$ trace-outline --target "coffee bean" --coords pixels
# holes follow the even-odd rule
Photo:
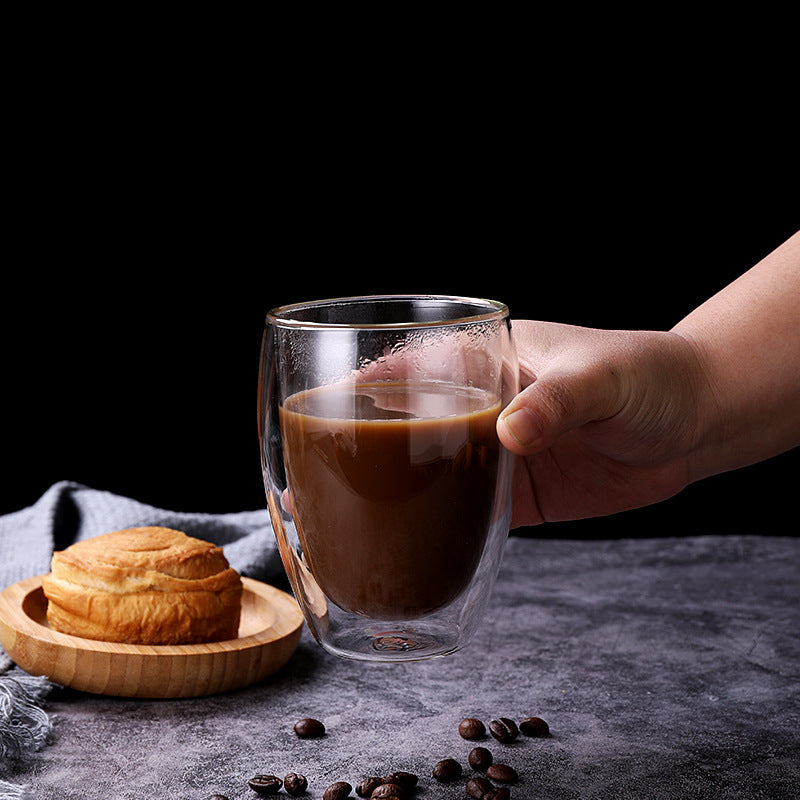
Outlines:
[[[519,728],[520,732],[529,737],[538,736],[544,736],[549,734],[549,727],[547,722],[536,716],[523,719],[519,724]]]
[[[474,718],[464,718],[458,726],[458,731],[462,738],[469,740],[476,740],[482,738],[486,733],[486,729],[484,724],[481,720]]]
[[[519,731],[515,722],[508,718],[498,718],[490,722],[489,727],[490,732],[495,739],[502,743],[508,743],[512,742],[517,738]]]
[[[374,790],[385,782],[384,778],[373,776],[364,779],[358,783],[355,789],[357,796],[364,798],[370,798]]]
[[[483,796],[482,800],[510,800],[511,796],[510,791],[507,787],[493,788]]]
[[[248,781],[248,785],[257,793],[261,795],[272,795],[277,793],[281,787],[282,783],[281,779],[276,776],[259,774],[255,776]]]
[[[345,798],[349,797],[352,789],[351,785],[349,783],[342,781],[337,781],[326,788],[323,794],[323,800],[345,800]]]
[[[455,780],[461,776],[462,772],[462,767],[455,759],[449,758],[445,758],[436,763],[433,769],[432,776],[438,781],[443,782],[447,782]]]
[[[467,795],[478,800],[483,800],[487,792],[488,792],[494,788],[492,784],[486,778],[480,777],[470,778],[465,787]]]
[[[292,796],[298,796],[306,791],[308,784],[306,777],[295,773],[289,773],[284,778],[284,787],[288,794]]]
[[[418,780],[418,776],[412,773],[401,771],[396,771],[385,777],[383,782],[396,784],[408,790],[412,790],[417,786]]]
[[[491,753],[487,748],[478,746],[472,749],[468,755],[468,762],[471,767],[479,771],[484,772],[493,761],[493,757]]]
[[[384,783],[374,789],[371,795],[371,800],[405,800],[408,796],[408,791],[400,785],[393,783]]]
[[[314,738],[323,736],[325,733],[325,728],[322,722],[316,719],[310,718],[304,718],[295,723],[294,727],[294,731],[299,738]]]
[[[505,764],[494,763],[487,768],[486,772],[487,778],[504,783],[512,783],[518,781],[518,774],[514,768]]]

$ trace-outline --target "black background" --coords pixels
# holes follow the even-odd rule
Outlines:
[[[428,83],[392,73],[367,84],[353,63],[335,80],[323,68],[287,82],[285,72],[270,70],[258,53],[238,54],[231,64],[179,64],[158,75],[118,64],[110,77],[76,54],[67,72],[51,68],[32,78],[36,91],[20,92],[14,124],[12,209],[8,212],[2,347],[3,478],[0,514],[30,505],[55,481],[69,479],[176,510],[222,512],[264,507],[256,424],[258,357],[264,313],[278,304],[326,296],[378,292],[434,292],[487,296],[506,301],[513,315],[608,328],[667,328],[798,229],[796,164],[776,142],[737,137],[740,121],[762,111],[706,94],[683,96],[661,78],[644,93],[612,71],[547,91],[520,72],[510,84],[468,69]],[[703,482],[657,506],[604,519],[546,526],[539,534],[589,537],[739,530],[788,533],[783,516],[794,511],[799,455],[793,453]]]

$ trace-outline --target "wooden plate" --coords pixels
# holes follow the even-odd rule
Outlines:
[[[147,646],[94,641],[50,630],[46,617],[47,601],[42,590],[41,575],[12,585],[0,593],[0,643],[14,663],[33,675],[44,675],[57,684],[96,694],[146,698],[171,698],[207,695],[238,689],[262,680],[282,667],[296,650],[304,618],[294,598],[272,586],[243,577],[242,613],[238,639],[205,644]]]

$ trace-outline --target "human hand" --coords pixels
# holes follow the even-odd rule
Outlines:
[[[689,458],[700,434],[698,397],[703,393],[703,372],[691,345],[677,334],[667,332],[598,330],[556,323],[515,320],[511,326],[519,361],[521,391],[502,412],[497,427],[502,445],[519,456],[514,479],[512,527],[604,515],[654,503],[676,494],[691,480]]]

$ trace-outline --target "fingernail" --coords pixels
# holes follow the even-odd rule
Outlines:
[[[513,438],[523,447],[527,447],[535,443],[541,436],[541,427],[536,417],[526,407],[521,407],[508,414],[503,416],[503,421]]]

